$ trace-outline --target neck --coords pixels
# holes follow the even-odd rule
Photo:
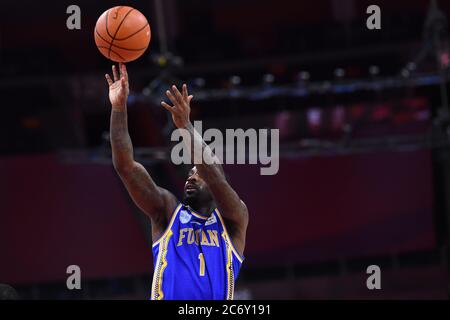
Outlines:
[[[210,216],[215,209],[216,207],[216,205],[214,201],[209,201],[211,202],[201,204],[191,203],[186,203],[189,207],[193,209],[195,212],[205,216]]]

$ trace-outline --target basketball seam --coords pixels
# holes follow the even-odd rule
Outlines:
[[[123,38],[115,38],[116,41],[121,41],[126,40],[137,34],[144,29],[149,25],[148,21],[144,26],[135,32],[128,36]]]
[[[108,11],[106,13],[106,22],[105,24],[106,32],[111,39],[112,39],[112,36],[110,32],[109,34],[108,25],[108,19],[109,13],[111,10],[112,9],[108,9]],[[118,9],[117,7],[117,11],[119,11],[122,7],[121,5]]]
[[[124,50],[131,51],[139,51],[147,49],[145,48],[147,47],[134,49],[132,48],[126,48],[113,44],[109,42],[99,33],[97,29],[95,29],[96,34],[104,41],[109,44],[113,46],[114,47]]]
[[[106,21],[105,25],[107,34],[112,38],[114,37],[110,34],[110,33],[108,29],[108,20],[109,12],[113,9],[109,9],[107,12],[106,17]],[[124,6],[118,6],[120,7],[116,10],[118,11]]]
[[[115,54],[121,59],[124,61],[126,60],[119,54],[115,51],[113,50],[110,51]],[[104,46],[97,46],[97,48],[109,49],[108,47]],[[108,55],[109,57],[109,54]]]
[[[108,53],[108,57],[109,57],[113,43],[117,34],[120,29],[120,28],[127,17],[133,10],[136,10],[133,8],[129,10],[125,15],[117,28],[113,38],[112,39]]]
[[[112,9],[109,9],[106,14],[106,19],[105,28],[108,35],[112,38],[111,34],[109,33],[108,26],[108,21],[109,11]]]

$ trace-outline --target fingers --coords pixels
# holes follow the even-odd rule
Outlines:
[[[124,77],[127,82],[128,80],[128,75],[126,67],[124,63],[119,63],[120,71],[122,77]]]
[[[109,74],[105,74],[105,77],[107,81],[109,86],[110,86],[115,82],[120,81],[123,88],[125,88],[127,84],[128,78],[128,76],[126,68],[124,64],[122,63],[119,64],[120,68],[119,73],[116,66],[112,64],[112,70],[113,78],[112,80]]]
[[[189,95],[191,96],[188,96],[187,100],[189,104],[193,98],[193,95]]]
[[[174,84],[172,87],[172,90],[177,100],[180,105],[183,105],[183,102],[184,100],[182,95],[178,89]]]
[[[175,106],[177,106],[179,103],[175,96],[169,91],[171,90],[167,90],[166,93],[166,95],[174,105]]]
[[[188,93],[186,84],[185,83],[182,87],[182,92],[184,93],[180,93],[180,92],[176,86],[174,84],[171,88],[171,90],[167,90],[166,93],[167,96],[174,105],[176,107],[184,108],[182,107],[184,107],[186,103],[190,103],[191,99],[194,97],[192,96],[188,96]]]
[[[115,82],[119,80],[119,77],[116,66],[114,65],[113,64],[112,69],[113,76],[114,82]]]
[[[188,96],[188,93],[186,84],[183,84],[182,89],[182,91],[183,99],[186,100]]]
[[[164,108],[172,113],[174,110],[175,109],[166,103],[167,102],[161,101],[161,104]]]
[[[109,86],[111,86],[113,83],[112,79],[110,78],[109,74],[105,74],[105,77],[107,81]]]

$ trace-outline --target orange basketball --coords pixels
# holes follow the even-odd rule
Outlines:
[[[150,26],[146,18],[140,11],[128,6],[116,6],[104,12],[97,21],[94,33],[96,45],[100,52],[107,58],[116,62],[129,62],[137,59],[144,53],[148,46],[151,38],[151,31]]]

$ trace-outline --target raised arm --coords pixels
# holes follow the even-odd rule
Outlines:
[[[162,101],[162,106],[171,112],[173,121],[176,127],[183,130],[182,134],[188,135],[188,139],[183,139],[183,141],[191,141],[191,145],[188,146],[191,152],[191,159],[194,159],[194,151],[197,147],[197,154],[202,154],[201,163],[195,162],[196,167],[199,175],[207,184],[211,192],[220,212],[228,223],[232,234],[233,240],[238,250],[242,253],[245,245],[245,234],[248,223],[248,211],[246,206],[228,182],[223,172],[222,166],[219,159],[217,158],[198,132],[194,128],[190,120],[190,102],[194,96],[188,94],[186,85],[184,83],[181,94],[175,85],[165,93],[173,104],[173,107]]]
[[[127,115],[127,106],[126,104],[129,92],[128,74],[124,64],[120,64],[120,76],[115,66],[112,67],[113,79],[107,74],[105,76],[109,86],[109,96],[112,106],[110,126],[110,138],[111,142],[113,163],[114,167],[136,205],[140,208],[150,217],[152,221],[164,228],[164,223],[168,221],[169,216],[175,207],[177,202],[175,196],[168,191],[162,188],[157,186],[145,168],[139,163],[134,160],[132,143],[128,132]]]

